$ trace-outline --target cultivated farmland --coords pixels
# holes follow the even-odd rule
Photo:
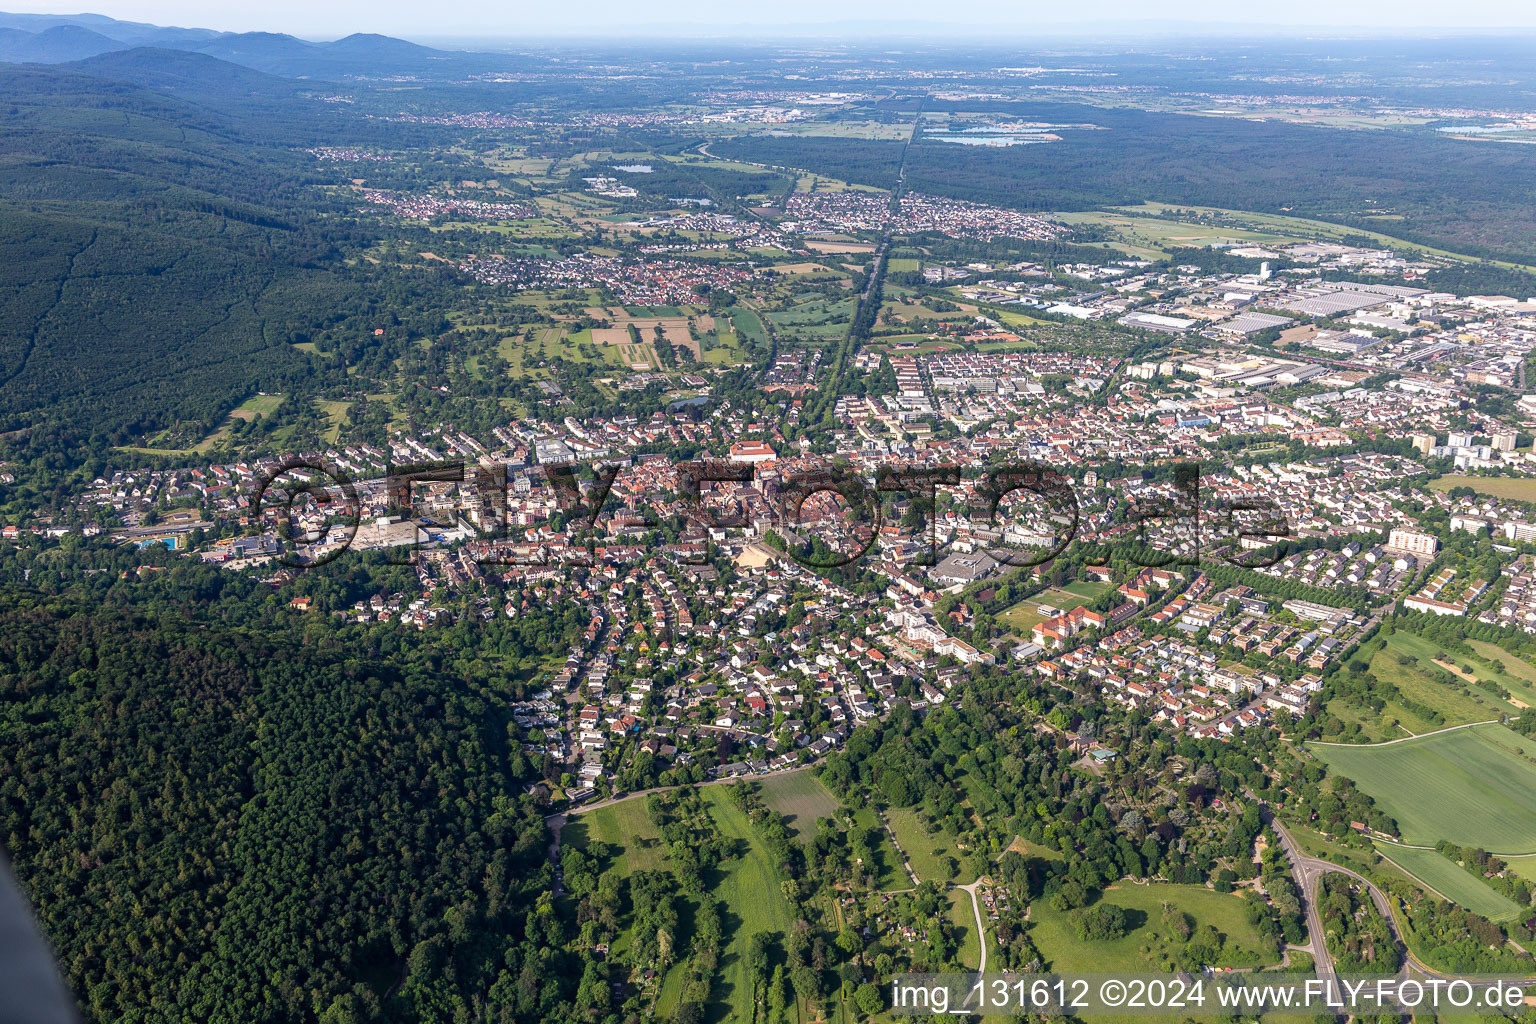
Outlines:
[[[1448,900],[1494,921],[1512,920],[1520,914],[1521,908],[1512,901],[1463,868],[1435,850],[1410,849],[1382,843],[1375,845],[1378,852]]]
[[[1502,854],[1536,853],[1536,741],[1492,723],[1379,745],[1340,745],[1314,744],[1309,747],[1335,773],[1352,779],[1397,821],[1404,843],[1432,846],[1440,838]]]

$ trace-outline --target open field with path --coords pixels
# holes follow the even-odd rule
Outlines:
[[[1379,745],[1333,745],[1314,743],[1307,747],[1334,772],[1351,779],[1397,821],[1404,843],[1431,846],[1442,838],[1464,845],[1474,845],[1499,854],[1536,853],[1536,742],[1498,724],[1485,724]]]

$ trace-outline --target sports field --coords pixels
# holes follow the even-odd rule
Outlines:
[[[1042,603],[1052,607],[1060,614],[1088,604],[1104,592],[1112,588],[1111,584],[1094,581],[1076,581],[1066,584],[1058,589],[1050,589],[1017,603],[1006,610],[1000,617],[1014,630],[1024,632],[1030,631],[1047,617],[1038,610]]]
[[[1522,912],[1519,906],[1460,866],[1435,850],[1420,850],[1399,847],[1379,842],[1375,847],[1379,853],[1452,902],[1494,921],[1512,920]]]
[[[1536,742],[1500,725],[1486,724],[1378,745],[1308,745],[1334,772],[1352,779],[1397,821],[1404,843],[1432,846],[1440,838],[1502,854],[1536,853]]]

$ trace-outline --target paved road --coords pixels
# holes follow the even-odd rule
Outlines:
[[[1313,956],[1316,974],[1325,980],[1331,1001],[1337,1001],[1338,986],[1331,959],[1326,950],[1325,933],[1315,899],[1315,883],[1320,874],[1313,859],[1307,857],[1265,805],[1260,803],[1261,819],[1275,831],[1291,865],[1293,876],[1306,912],[1307,944],[1295,947],[1309,951]]]
[[[1306,909],[1309,940],[1319,976],[1328,978],[1331,992],[1337,984],[1331,958],[1326,951],[1325,934],[1317,907],[1317,892],[1322,876],[1329,873],[1340,873],[1352,878],[1365,887],[1378,911],[1385,921],[1392,936],[1404,952],[1404,963],[1400,975],[1418,974],[1428,977],[1448,977],[1422,963],[1409,949],[1399,929],[1391,900],[1371,881],[1354,870],[1304,854],[1281,823],[1261,804],[1261,814],[1280,839],[1289,860]]]

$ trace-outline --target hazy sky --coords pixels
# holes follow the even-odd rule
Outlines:
[[[953,0],[940,4],[908,0],[776,0],[772,3],[728,5],[716,0],[583,0],[573,3],[521,0],[275,0],[235,3],[213,0],[0,0],[0,10],[35,13],[79,13],[82,9],[127,20],[231,30],[269,30],[321,39],[365,30],[409,37],[476,36],[507,38],[552,32],[606,34],[635,30],[657,31],[671,26],[750,31],[787,23],[800,31],[823,24],[833,34],[853,23],[898,23],[912,29],[924,23],[953,28],[970,27],[1027,36],[1032,29],[1077,27],[1133,33],[1160,21],[1191,24],[1377,28],[1391,32],[1415,28],[1536,27],[1536,2],[1529,0],[1190,0],[1051,0]]]

